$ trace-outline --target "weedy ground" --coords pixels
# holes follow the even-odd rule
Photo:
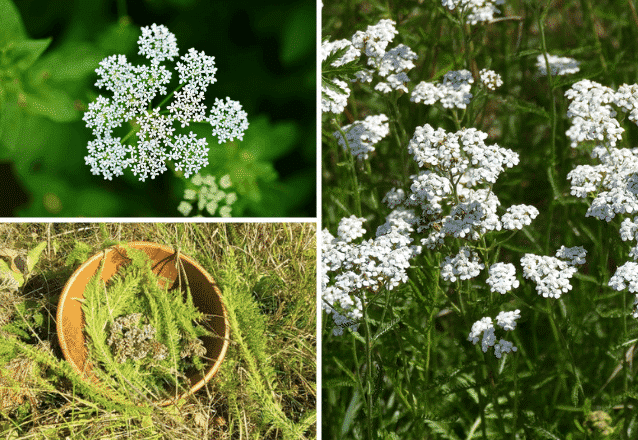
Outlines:
[[[333,337],[334,322],[324,313],[322,342],[323,374],[322,428],[325,438],[446,439],[476,438],[559,439],[637,438],[636,323],[629,315],[634,294],[614,291],[606,284],[616,268],[628,259],[629,244],[619,241],[620,217],[609,223],[585,216],[589,202],[571,196],[567,173],[580,164],[594,164],[586,148],[573,149],[565,134],[570,125],[564,93],[578,80],[591,79],[615,90],[621,85],[638,83],[638,19],[634,1],[548,0],[506,0],[492,23],[477,23],[464,35],[454,22],[456,15],[442,6],[441,0],[397,1],[349,1],[323,1],[322,36],[332,41],[347,39],[384,19],[394,19],[398,32],[388,49],[404,43],[419,56],[409,74],[411,91],[419,81],[438,82],[449,70],[489,68],[503,76],[503,86],[477,105],[476,118],[466,118],[462,126],[476,128],[490,134],[486,143],[508,148],[520,154],[520,163],[503,174],[492,188],[504,207],[519,204],[534,205],[541,215],[503,246],[498,260],[517,263],[525,252],[552,256],[558,247],[582,245],[588,250],[587,263],[572,282],[574,289],[557,300],[542,299],[518,273],[523,287],[500,302],[507,310],[522,309],[524,317],[514,333],[519,350],[498,360],[466,340],[472,323],[463,322],[452,306],[460,301],[459,285],[440,281],[438,263],[447,255],[428,253],[432,266],[417,257],[408,272],[410,279],[399,288],[370,298],[370,327],[375,340],[369,354],[371,369],[366,366],[364,328]],[[458,128],[452,112],[439,106],[411,103],[409,93],[379,94],[372,84],[351,83],[352,92],[344,112],[335,118],[339,127],[382,113],[389,117],[390,133],[364,161],[353,160],[335,141],[334,114],[323,114],[323,226],[335,235],[340,219],[355,215],[366,218],[367,240],[391,211],[380,202],[391,187],[409,188],[410,176],[418,171],[406,149],[416,127],[428,123],[454,133]],[[544,53],[575,58],[581,62],[579,74],[552,78],[538,75],[536,56]],[[636,125],[625,119],[622,147],[635,148],[638,142]],[[481,292],[476,319],[490,314]],[[479,280],[460,285],[467,290],[484,288]],[[365,392],[360,383],[372,385]]]
[[[88,439],[124,438],[155,439],[316,439],[316,356],[315,292],[316,288],[316,229],[310,224],[0,224],[0,250],[17,250],[20,255],[44,240],[47,245],[25,284],[14,294],[5,293],[0,304],[1,319],[0,358],[4,368],[0,383],[0,432],[5,438]],[[151,241],[181,248],[182,253],[192,257],[206,268],[221,287],[231,326],[231,343],[221,370],[207,386],[179,405],[162,408],[152,404],[138,405],[111,402],[74,373],[64,359],[58,344],[55,325],[57,301],[68,276],[88,257],[111,244],[128,241]],[[10,255],[8,264],[16,262]]]

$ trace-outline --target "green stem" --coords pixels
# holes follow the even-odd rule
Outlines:
[[[370,328],[368,320],[368,315],[367,311],[368,305],[366,304],[363,308],[363,320],[365,328],[365,340],[366,370],[365,380],[366,380],[365,386],[366,392],[366,404],[367,408],[366,412],[367,422],[366,431],[368,440],[373,440],[373,422],[372,417],[373,403],[372,399],[373,395],[372,388],[372,372],[371,349],[371,341]]]
[[[362,213],[361,200],[359,190],[359,184],[357,176],[356,169],[355,160],[352,154],[347,137],[345,133],[338,123],[333,118],[333,123],[342,137],[346,146],[346,154],[350,170],[351,170],[351,181],[354,199],[354,203],[355,215],[360,218],[362,217]]]
[[[551,0],[547,0],[544,10],[538,19],[538,23],[541,37],[541,42],[542,50],[546,66],[547,75],[549,83],[552,104],[551,115],[551,141],[550,162],[547,170],[547,174],[552,191],[552,198],[549,204],[548,224],[545,247],[545,251],[548,252],[550,243],[551,229],[556,201],[560,199],[560,192],[557,187],[556,162],[557,155],[556,152],[556,138],[557,120],[556,101],[554,81],[549,61],[545,35],[545,28],[544,24],[547,14],[550,9]]]

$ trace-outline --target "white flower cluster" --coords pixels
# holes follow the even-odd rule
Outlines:
[[[491,90],[495,90],[503,85],[502,77],[494,71],[486,69],[482,69],[479,73],[481,81],[487,88]]]
[[[629,112],[629,119],[638,125],[638,85],[636,84],[631,85],[623,84],[618,89],[615,96],[615,102],[617,106],[621,107],[624,111]]]
[[[428,124],[417,128],[408,148],[419,166],[426,169],[413,178],[409,193],[402,203],[408,207],[418,206],[423,213],[423,222],[419,227],[419,231],[434,228],[432,234],[421,242],[429,248],[442,244],[446,236],[476,240],[487,231],[501,230],[502,224],[496,212],[500,202],[495,194],[488,188],[475,188],[480,185],[491,185],[496,181],[500,173],[518,163],[518,155],[512,151],[495,145],[488,146],[484,142],[488,135],[475,129],[463,129],[455,133],[449,133],[442,129],[435,129]],[[394,192],[385,198],[395,204],[399,201]]]
[[[197,189],[188,188],[184,190],[183,200],[177,208],[179,212],[187,217],[192,211],[194,202],[199,212],[206,211],[210,216],[231,217],[232,204],[237,200],[237,193],[227,191],[232,185],[230,175],[225,175],[220,179],[218,183],[215,177],[210,175],[203,176],[196,174],[190,181]]]
[[[595,166],[585,165],[580,165],[568,173],[567,177],[571,182],[571,194],[581,198],[586,198],[593,194],[594,198],[585,216],[592,216],[602,220],[610,221],[618,214],[630,214],[638,212],[638,149],[623,149],[599,146],[594,148],[591,156],[598,157],[601,163]]]
[[[579,62],[574,59],[566,57],[561,57],[548,54],[547,56],[552,76],[560,76],[572,74],[579,72]],[[544,55],[541,54],[537,56],[537,61],[536,66],[539,70],[540,75],[545,76],[547,75],[547,66]]]
[[[634,247],[632,247],[628,255],[634,259],[638,261],[638,217],[635,217],[633,221],[627,218],[622,223],[620,229],[620,233],[622,241],[628,241],[635,240],[637,243]]]
[[[580,264],[584,264],[586,251],[581,247],[566,248],[563,246],[557,252],[555,257],[543,256],[539,256],[532,254],[525,254],[521,259],[521,263],[523,270],[523,276],[535,282],[538,294],[544,297],[557,298],[572,289],[569,281],[573,275],[577,272],[575,265]]]
[[[496,7],[496,5],[502,5],[506,0],[442,0],[442,5],[450,10],[457,8],[463,11],[468,11],[467,20],[471,25],[475,25],[480,22],[487,22],[492,20],[495,13],[501,12]]]
[[[571,146],[575,147],[583,141],[594,141],[600,144],[614,147],[617,141],[621,139],[624,130],[615,118],[617,112],[609,105],[617,103],[616,95],[612,89],[590,80],[581,80],[574,84],[570,89],[566,91],[565,96],[572,101],[568,107],[567,116],[571,119],[572,125],[566,133],[571,140]]]
[[[203,101],[208,85],[216,83],[214,58],[191,48],[176,64],[180,85],[167,115],[158,107],[152,108],[152,102],[157,95],[167,95],[166,85],[171,81],[172,72],[160,63],[172,60],[179,55],[175,36],[164,26],[155,24],[144,28],[138,41],[139,53],[149,59],[152,64],[136,66],[128,62],[124,55],[112,55],[101,61],[96,71],[99,77],[96,86],[113,92],[113,98],[100,96],[90,104],[83,118],[87,127],[92,128],[95,139],[88,143],[88,154],[84,159],[94,175],[102,175],[108,180],[120,175],[128,168],[143,181],[148,177],[153,178],[167,170],[166,161],[173,161],[176,170],[183,170],[186,178],[208,164],[208,148],[206,139],[198,139],[194,133],[174,135],[173,122],[179,122],[183,128],[192,121],[199,122],[205,120],[206,107]],[[238,103],[227,99],[226,103],[217,101],[208,120],[213,127],[213,134],[219,138],[220,143],[236,137],[240,139],[248,125],[246,114]],[[115,135],[114,130],[126,123],[130,126],[131,132],[123,138]],[[138,140],[126,141],[134,131]]]
[[[472,250],[467,247],[463,247],[457,255],[453,257],[446,257],[441,266],[441,276],[444,280],[454,282],[458,279],[463,280],[474,278],[479,275],[484,266],[479,260],[477,255]]]
[[[353,242],[365,232],[361,226],[365,219],[345,218],[340,221],[337,237],[333,237],[326,229],[322,233],[322,252],[321,265],[323,310],[332,316],[336,326],[332,333],[336,335],[342,334],[345,327],[356,329],[361,318],[366,295],[378,292],[383,288],[391,290],[407,280],[406,270],[410,267],[409,260],[421,252],[421,247],[410,245],[412,240],[409,236],[412,226],[404,220],[406,213],[397,213],[388,217],[386,225],[378,230],[376,238],[357,243]]]
[[[618,291],[623,290],[628,288],[629,292],[634,293],[638,293],[638,263],[629,261],[623,264],[622,266],[618,267],[614,275],[609,279],[609,286]]]
[[[530,225],[532,220],[536,218],[539,214],[538,209],[533,206],[527,205],[515,205],[508,208],[505,214],[502,216],[501,221],[504,229],[511,230],[515,229],[519,230],[526,226]]]
[[[345,141],[339,131],[333,133],[339,144],[347,152],[349,147],[351,154],[359,159],[367,159],[369,154],[375,150],[374,145],[389,134],[389,125],[387,116],[383,114],[373,116],[368,116],[362,121],[357,121],[352,124],[342,127],[343,132],[347,135]]]
[[[516,271],[513,264],[499,262],[492,265],[489,270],[489,276],[486,281],[492,292],[496,292],[503,294],[513,289],[518,288],[520,284],[516,277]]]
[[[494,353],[497,358],[501,358],[503,353],[516,352],[517,348],[511,342],[501,339],[496,343],[495,327],[490,317],[484,317],[480,320],[475,322],[467,339],[475,345],[482,337],[481,344],[482,351],[486,353],[490,347],[494,346]],[[506,331],[514,330],[516,326],[516,320],[520,318],[520,309],[510,312],[500,312],[496,319],[496,324]]]
[[[450,71],[445,74],[442,83],[429,83],[423,81],[415,86],[411,94],[410,100],[417,103],[423,101],[424,104],[431,105],[440,101],[442,106],[446,108],[456,108],[465,109],[473,96],[470,92],[474,80],[470,71],[466,70]]]
[[[357,31],[350,40],[324,41],[321,48],[322,61],[326,60],[328,56],[344,48],[348,49],[342,57],[330,64],[335,68],[355,60],[364,54],[368,57],[367,64],[372,68],[363,69],[356,73],[357,80],[364,82],[371,82],[375,72],[385,79],[375,84],[375,90],[386,94],[396,89],[408,93],[406,84],[409,80],[406,72],[415,67],[413,60],[417,59],[417,54],[407,46],[401,44],[389,50],[385,51],[398,32],[395,27],[395,21],[388,19],[382,19],[375,25],[368,26],[366,31]],[[322,83],[322,112],[329,112],[338,114],[343,112],[351,92],[346,82],[338,79],[332,79],[328,85]]]

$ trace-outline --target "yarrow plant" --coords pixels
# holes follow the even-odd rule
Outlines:
[[[638,149],[623,137],[638,133],[627,125],[638,122],[638,86],[623,84],[615,90],[591,80],[570,79],[601,77],[591,69],[601,43],[592,43],[595,53],[554,45],[548,37],[550,24],[557,28],[554,2],[434,0],[393,22],[388,11],[376,2],[383,18],[346,38],[348,7],[335,3],[328,8],[345,16],[324,18],[340,40],[324,39],[322,46],[324,205],[321,266],[324,337],[324,429],[330,436],[360,439],[437,437],[499,438],[576,437],[571,417],[541,415],[536,405],[556,409],[555,401],[588,412],[591,405],[604,406],[632,387],[631,362],[638,328],[631,317],[638,317]],[[591,368],[591,356],[614,352],[604,374]],[[565,53],[582,54],[582,61],[549,54],[556,46]],[[627,425],[638,419],[625,410],[625,439],[632,438]],[[536,392],[543,394],[542,405],[525,400]],[[544,391],[548,382],[568,398]],[[598,230],[586,216],[606,220]],[[536,431],[536,420],[552,420]],[[608,347],[607,336],[613,333],[615,347]],[[395,83],[388,78],[399,72],[402,78]],[[507,25],[518,22],[519,35]],[[622,370],[625,384],[615,377]],[[590,164],[584,150],[597,162]]]
[[[186,178],[208,165],[208,142],[191,131],[187,134],[180,133],[174,125],[178,124],[183,128],[193,123],[209,123],[212,127],[212,135],[217,137],[219,143],[241,139],[248,126],[247,115],[237,101],[216,99],[208,115],[204,100],[208,86],[215,83],[217,70],[214,57],[192,48],[176,62],[179,86],[169,94],[167,88],[174,74],[163,63],[173,60],[179,56],[176,38],[165,26],[153,24],[149,27],[144,27],[138,40],[139,54],[148,59],[150,64],[134,65],[123,55],[113,55],[102,60],[96,72],[99,78],[95,85],[113,93],[112,97],[99,96],[96,100],[90,103],[83,119],[96,138],[88,143],[88,154],[85,159],[93,174],[102,176],[108,180],[122,175],[127,168],[142,181],[149,178],[153,179],[167,170],[166,162],[172,162],[175,171],[182,171]],[[154,104],[154,99],[162,95],[167,95],[161,102]],[[170,105],[163,106],[172,96],[174,100]]]

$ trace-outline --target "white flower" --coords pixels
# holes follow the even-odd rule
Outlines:
[[[629,119],[638,125],[638,84],[629,85],[624,84],[619,87],[617,92],[615,96],[615,103],[625,111],[630,112]]]
[[[574,84],[570,89],[566,91],[565,96],[572,101],[569,105],[567,115],[572,120],[572,125],[566,133],[571,140],[571,146],[575,147],[583,141],[595,141],[599,144],[605,144],[613,147],[622,136],[624,130],[615,118],[616,112],[609,104],[616,102],[616,95],[613,90],[598,83],[588,80],[581,80]]]
[[[416,66],[412,61],[418,59],[417,54],[404,44],[400,44],[384,53],[379,62],[377,68],[378,71],[381,76],[386,77],[391,73],[404,73]]]
[[[442,0],[442,5],[450,10],[457,8],[468,11],[467,20],[471,25],[475,25],[480,22],[492,21],[494,14],[500,12],[496,7],[496,5],[504,4],[504,0]]]
[[[332,87],[322,84],[321,101],[322,99],[322,113],[330,113],[339,114],[343,112],[347,104],[347,100],[350,95],[351,91],[346,82],[338,79],[334,79],[330,81]]]
[[[425,104],[430,105],[440,101],[443,108],[458,108],[465,109],[473,96],[470,92],[472,83],[474,82],[471,72],[467,70],[462,70],[458,71],[450,71],[445,74],[443,80],[440,84],[434,84],[423,82],[420,83],[413,89],[410,100],[417,103],[421,101]]]
[[[473,278],[479,275],[484,266],[479,260],[477,255],[467,247],[463,247],[456,256],[452,257],[447,256],[441,264],[441,276],[444,280],[454,282],[458,279],[464,280]]]
[[[242,108],[241,104],[226,97],[226,101],[216,98],[214,106],[211,109],[211,113],[208,120],[213,128],[212,134],[218,138],[218,143],[223,143],[227,141],[233,141],[235,137],[243,141],[243,134],[248,127],[247,114]]]
[[[515,311],[505,312],[502,311],[497,315],[496,320],[497,324],[505,330],[514,330],[516,327],[516,320],[521,317],[520,310],[516,309]]]
[[[486,353],[490,347],[494,346],[494,354],[497,358],[501,358],[503,353],[516,352],[517,348],[511,342],[501,339],[496,343],[495,327],[490,317],[484,317],[480,320],[475,322],[467,339],[475,345],[479,340],[482,333],[483,336],[481,344],[482,351]],[[512,312],[500,312],[496,318],[497,324],[506,331],[514,330],[516,326],[516,319],[520,318],[520,310],[516,310]]]
[[[552,76],[574,74],[579,72],[579,62],[574,59],[566,57],[560,57],[548,54],[547,57],[551,71]],[[541,54],[537,56],[537,61],[536,65],[539,70],[540,75],[547,76],[547,66],[544,55]]]
[[[503,353],[516,352],[518,348],[514,346],[513,343],[502,339],[500,339],[499,343],[495,344],[494,347],[494,353],[496,357],[500,359],[501,358]]]
[[[491,318],[487,317],[484,317],[480,320],[475,322],[472,326],[472,328],[468,338],[468,340],[475,344],[479,341],[481,334],[483,334],[482,345],[482,351],[486,353],[489,347],[493,346],[495,341],[495,330]]]
[[[154,62],[158,63],[167,59],[172,61],[179,54],[176,41],[175,35],[168,30],[165,26],[153,24],[149,27],[141,27],[142,34],[138,40],[139,50],[138,54],[143,55]]]
[[[632,317],[636,319],[638,319],[638,294],[636,294],[633,305]]]
[[[174,121],[180,122],[183,128],[193,121],[202,122],[205,118],[204,93],[208,85],[215,82],[214,58],[198,52],[192,48],[176,65],[180,78],[181,90],[175,91],[175,100],[164,110],[158,106],[153,107],[152,102],[157,95],[167,95],[166,85],[171,81],[172,72],[160,63],[170,61],[179,55],[175,37],[165,26],[153,24],[149,27],[142,28],[142,34],[138,41],[139,53],[151,60],[151,64],[135,66],[128,62],[124,55],[112,55],[102,60],[96,70],[99,77],[95,85],[113,93],[113,98],[99,97],[89,105],[83,119],[96,137],[87,145],[88,153],[84,160],[94,174],[101,175],[108,180],[120,175],[128,168],[142,181],[149,177],[154,178],[167,170],[165,162],[172,159],[177,170],[183,170],[186,178],[208,164],[208,150],[206,138],[199,139],[192,133],[175,135]],[[238,103],[227,98],[225,102],[217,99],[209,118],[213,128],[212,132],[221,142],[241,138],[248,125],[246,114]],[[113,130],[131,127],[131,131],[127,135],[116,136]]]
[[[341,334],[344,327],[355,329],[362,316],[363,302],[367,292],[377,292],[383,288],[390,290],[407,281],[407,270],[410,265],[409,260],[420,252],[420,247],[409,245],[413,241],[409,236],[412,227],[405,219],[410,217],[408,212],[397,212],[388,217],[387,224],[379,228],[376,238],[355,243],[355,239],[360,237],[366,232],[361,227],[363,220],[355,217],[345,218],[340,221],[338,236],[334,238],[326,229],[322,233],[321,275],[323,311],[331,315],[337,327],[333,330],[333,334]]]
[[[628,288],[629,292],[634,293],[638,293],[638,263],[634,262],[625,262],[622,266],[618,267],[614,275],[609,279],[609,286],[618,291],[623,290]]]
[[[488,146],[484,142],[488,135],[474,128],[462,129],[455,133],[448,133],[440,128],[436,130],[427,124],[421,127],[417,127],[414,135],[408,146],[408,151],[413,154],[416,162],[422,167],[429,165],[441,175],[446,176],[450,175],[455,176],[463,175],[461,181],[469,187],[475,186],[481,183],[494,183],[505,167],[510,168],[519,163],[518,154],[508,149],[502,148],[496,145]]]
[[[406,195],[404,190],[399,188],[393,188],[387,192],[382,201],[387,206],[391,209],[393,209],[400,205],[405,201]]]
[[[343,240],[348,243],[364,235],[365,230],[362,226],[366,219],[358,218],[353,215],[348,218],[342,218],[339,224],[338,229],[338,236]]]
[[[566,176],[571,182],[573,194],[583,198],[591,194],[595,195],[586,215],[595,217],[602,220],[611,221],[617,214],[634,213],[638,212],[638,189],[635,184],[638,174],[638,150],[597,147],[593,149],[592,156],[600,158],[601,164],[594,167],[586,165],[578,166]]]
[[[489,277],[486,281],[490,287],[492,292],[497,292],[503,294],[515,288],[519,288],[519,282],[516,278],[516,271],[514,265],[507,263],[498,262],[491,266],[489,270]]]
[[[582,246],[578,246],[567,248],[563,245],[556,253],[556,257],[564,260],[568,260],[567,263],[573,266],[585,264],[586,261],[585,258],[587,252]]]
[[[358,31],[352,36],[352,45],[366,54],[370,58],[368,61],[371,66],[375,63],[374,58],[381,58],[384,54],[387,46],[398,32],[395,27],[395,21],[388,19],[381,19],[376,25],[368,26],[366,32]]]
[[[516,229],[521,230],[523,226],[530,225],[532,220],[538,216],[539,212],[534,206],[526,205],[513,205],[507,209],[506,213],[502,216],[501,220],[503,224],[504,229],[512,230]]]
[[[217,70],[215,66],[214,57],[206,55],[204,52],[197,52],[194,48],[190,48],[187,54],[181,57],[182,62],[177,62],[176,67],[179,73],[179,78],[180,84],[190,83],[206,92],[208,85],[216,82],[215,74]]]
[[[502,77],[499,74],[492,70],[482,69],[479,73],[481,81],[488,89],[493,90],[503,85]]]
[[[367,159],[369,154],[375,150],[374,145],[380,141],[381,139],[389,134],[389,125],[387,116],[383,114],[367,117],[362,121],[357,121],[352,124],[342,127],[343,132],[346,134],[347,146],[340,132],[335,132],[334,135],[341,146],[347,151],[347,147],[349,146],[351,154],[359,159]]]
[[[526,254],[521,259],[521,263],[523,270],[523,276],[533,281],[537,284],[536,289],[539,295],[544,297],[559,298],[563,292],[565,293],[572,289],[569,281],[577,270],[573,265],[554,257],[544,256],[539,256],[532,254]]]
[[[191,121],[202,122],[205,118],[206,107],[204,103],[205,96],[204,91],[199,89],[192,84],[188,83],[181,90],[174,93],[175,100],[168,107],[169,111],[173,114],[175,119],[180,122],[182,127],[188,126]]]

